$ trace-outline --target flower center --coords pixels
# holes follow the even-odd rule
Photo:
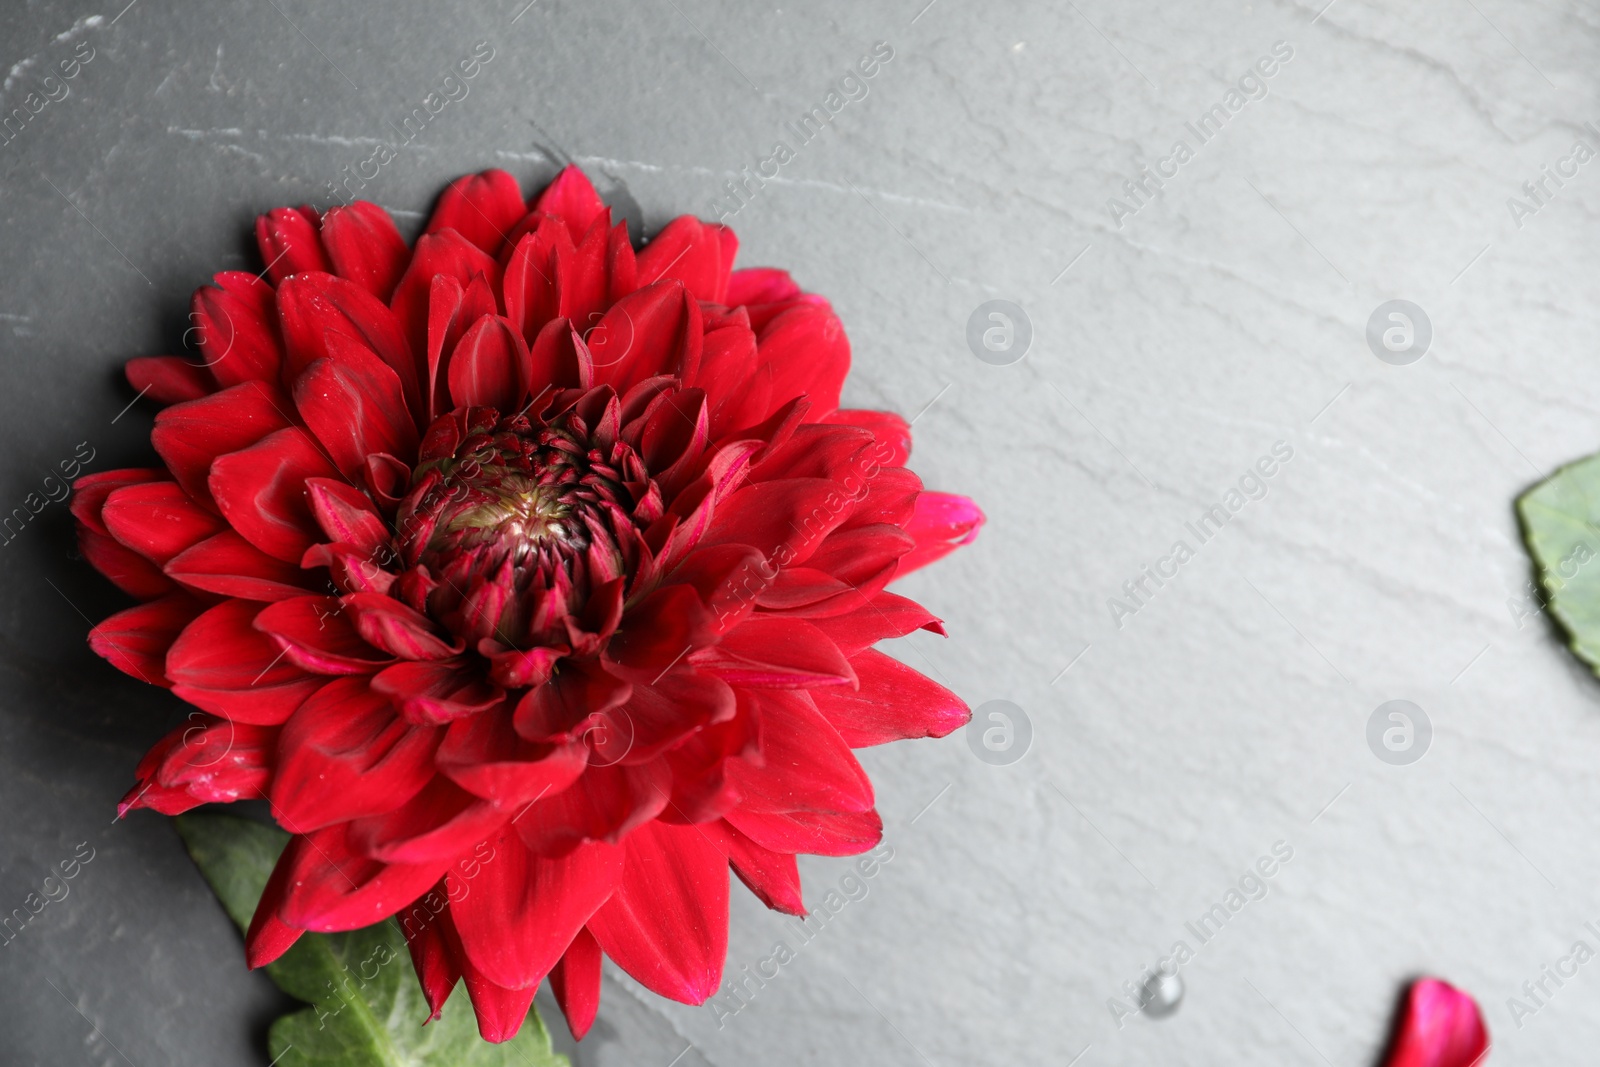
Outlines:
[[[542,483],[536,478],[505,467],[480,467],[475,478],[462,480],[461,505],[435,529],[423,554],[424,560],[457,551],[488,547],[495,549],[490,555],[510,558],[513,566],[520,566],[547,548],[564,557],[587,548],[590,539],[578,512],[578,503],[570,499],[559,484]]]
[[[455,411],[435,422],[425,438],[409,492],[396,511],[396,531],[403,563],[418,572],[404,581],[426,600],[429,613],[454,632],[476,638],[490,635],[517,649],[569,639],[563,617],[581,608],[593,587],[629,573],[637,556],[638,531],[659,513],[659,506],[638,504],[660,498],[633,449],[612,437],[591,434],[580,410],[574,407],[545,419],[518,415],[504,418],[488,407]]]

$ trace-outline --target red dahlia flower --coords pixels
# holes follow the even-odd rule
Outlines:
[[[850,351],[838,317],[779,270],[730,270],[738,242],[729,228],[680,217],[637,253],[580,171],[569,167],[527,208],[512,176],[495,170],[453,182],[412,249],[377,205],[273,210],[256,223],[267,278],[227,271],[193,297],[202,366],[172,356],[133,360],[132,385],[163,404],[151,437],[164,466],[88,475],[74,502],[84,556],[141,604],[95,626],[89,643],[114,665],[203,709],[146,755],[123,807],[177,813],[201,803],[263,797],[292,838],[269,882],[246,940],[250,965],[270,963],[305,930],[344,931],[397,915],[434,1014],[463,977],[486,1039],[512,1037],[546,975],[577,1036],[597,1012],[602,954],[660,995],[699,1004],[718,988],[726,948],[729,866],[769,907],[803,915],[795,854],[858,854],[881,837],[872,789],[851,748],[954,731],[970,716],[961,699],[871,646],[940,621],[884,586],[971,540],[984,517],[968,499],[930,492],[905,468],[910,429],[894,414],[838,409]]]

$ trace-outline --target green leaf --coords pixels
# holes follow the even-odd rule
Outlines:
[[[422,1026],[429,1013],[398,926],[392,919],[361,930],[337,934],[307,934],[265,971],[282,990],[312,1006],[278,1019],[270,1029],[268,1043],[275,1067],[568,1067],[568,1059],[554,1052],[538,1012],[531,1010],[516,1039],[497,1046],[478,1037],[474,1016],[463,988],[450,997],[439,1020]],[[177,828],[195,862],[242,933],[246,928],[288,834],[232,815],[202,810],[176,817]]]
[[[1550,611],[1569,636],[1573,651],[1600,674],[1600,454],[1570,464],[1522,496],[1517,505],[1524,533]]]

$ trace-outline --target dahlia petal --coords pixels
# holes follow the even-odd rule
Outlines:
[[[342,474],[351,479],[361,477],[368,454],[383,452],[400,455],[414,454],[418,441],[416,426],[408,411],[406,397],[399,376],[362,343],[343,334],[331,333],[326,340],[330,357],[315,361],[295,382],[293,392],[297,409]]]
[[[790,300],[800,295],[801,290],[786,270],[771,268],[747,268],[731,272],[725,302],[730,305],[764,304]]]
[[[459,662],[402,662],[386,668],[372,677],[373,690],[386,696],[408,721],[423,724],[442,724],[488,711],[504,700],[504,690],[485,682],[478,666]]]
[[[177,555],[223,528],[221,521],[212,513],[194,503],[179,485],[168,480],[121,487],[109,495],[101,512],[101,521],[116,540],[158,564],[164,564]]]
[[[527,805],[565,789],[583,772],[588,760],[588,748],[580,742],[546,745],[524,740],[509,727],[503,716],[482,714],[451,723],[435,756],[436,768],[460,787],[506,811],[516,812],[519,817]]]
[[[723,234],[733,233],[720,224],[702,222],[692,216],[684,215],[671,220],[638,255],[637,262],[641,287],[663,280],[679,280],[696,299],[716,303],[725,303],[732,262],[731,250],[725,248]]]
[[[174,590],[176,586],[156,564],[106,534],[97,532],[85,525],[78,527],[78,544],[80,553],[92,566],[124,592],[140,600],[151,600]]]
[[[305,931],[285,923],[278,917],[278,912],[288,893],[290,872],[294,865],[297,852],[304,847],[307,839],[293,835],[280,855],[260,897],[245,937],[246,961],[249,969],[256,969],[271,963],[283,955]]]
[[[497,316],[484,316],[468,328],[457,344],[449,360],[448,381],[451,396],[456,406],[485,406],[508,412],[517,410],[528,393],[531,370],[529,351],[521,336],[508,319]]]
[[[625,701],[631,693],[632,685],[593,664],[581,660],[568,662],[559,673],[546,684],[532,689],[519,702],[514,715],[516,733],[530,741],[543,742],[571,740],[581,734],[580,725],[602,717]]]
[[[113,615],[92,628],[87,639],[91,649],[119,670],[148,683],[166,687],[172,684],[165,670],[169,650],[181,633],[201,611],[202,605],[185,593],[177,592]]]
[[[911,449],[911,436],[909,424],[901,417],[892,413],[865,409],[840,409],[828,413],[819,420],[827,424],[852,426],[869,430],[880,448],[875,457],[880,465],[887,467],[902,467],[909,457]]]
[[[486,1042],[497,1043],[508,1041],[516,1036],[527,1015],[538,989],[537,983],[522,989],[506,988],[491,981],[481,973],[468,957],[450,911],[446,910],[441,917],[441,924],[453,957],[460,967],[476,1018],[480,1035]]]
[[[693,587],[716,617],[717,628],[723,632],[746,615],[757,597],[781,572],[756,549],[748,545],[729,544],[693,551],[662,580],[664,585],[682,584]]]
[[[880,592],[870,597],[863,596],[855,597],[849,609],[824,618],[816,618],[809,620],[833,641],[846,656],[854,660],[857,654],[884,639],[902,637],[921,628],[943,636],[945,632],[940,621],[916,602],[892,593]],[[864,689],[867,683],[861,673],[862,667],[856,662],[856,670]]]
[[[890,576],[898,575],[897,563],[914,550],[916,543],[911,536],[891,523],[852,524],[831,533],[806,560],[807,566],[830,574],[868,596],[875,595],[887,582]]]
[[[288,276],[309,271],[327,271],[329,267],[318,233],[318,219],[316,214],[305,209],[278,208],[257,217],[255,228],[257,242],[263,260],[267,265],[266,272],[274,283],[282,283]]]
[[[198,399],[216,390],[216,384],[210,373],[205,367],[174,356],[137,357],[129,361],[125,368],[126,379],[141,396],[147,395],[159,403],[166,405]]]
[[[464,791],[445,778],[436,776],[422,791],[402,806],[384,814],[354,820],[350,825],[348,839],[352,847],[375,859],[390,863],[418,864],[441,860],[449,862],[464,854],[471,846],[495,833],[512,815]]]
[[[639,454],[666,494],[673,495],[695,477],[709,440],[709,416],[704,392],[696,388],[663,392],[648,408],[639,444]]]
[[[333,273],[359,285],[381,300],[387,301],[407,264],[409,252],[389,213],[375,203],[356,201],[348,205],[329,209],[323,216],[319,233]]]
[[[432,776],[432,758],[442,732],[438,728],[412,725],[399,718],[384,697],[371,691],[364,678],[347,678],[332,682],[307,699],[282,728],[278,762],[270,791],[276,819],[292,832],[304,833],[344,821],[393,811],[422,791]]]
[[[607,265],[609,280],[609,300],[614,302],[637,289],[637,267],[636,256],[629,237],[626,222],[622,221],[613,226],[608,234]]]
[[[150,600],[172,591],[175,587],[158,566],[112,537],[101,516],[105,504],[111,493],[123,487],[167,480],[167,471],[151,469],[121,469],[85,475],[74,481],[69,508],[78,525],[78,542],[81,553],[93,566],[125,592],[141,600]]]
[[[589,387],[593,377],[592,359],[586,345],[567,319],[554,319],[547,323],[539,332],[531,347],[529,378],[532,392],[548,386],[558,389],[568,387]]]
[[[959,495],[924,491],[917,497],[914,516],[905,531],[915,539],[916,547],[900,560],[897,576],[903,576],[942,558],[956,548],[971,543],[976,537],[986,517],[972,500]]]
[[[878,465],[871,456],[876,444],[870,433],[860,428],[813,423],[806,425],[797,425],[782,443],[774,442],[751,469],[749,478],[756,482],[795,478],[825,478],[852,485],[850,490],[854,496],[861,491],[861,480],[877,473]]]
[[[667,805],[672,783],[670,769],[660,761],[641,764],[592,764],[567,788],[536,801],[514,819],[513,828],[527,848],[543,856],[563,856],[589,842],[619,842],[660,814]]]
[[[270,774],[277,731],[272,728],[235,723],[195,713],[190,724],[173,731],[178,740],[156,770],[155,779],[159,785],[168,789],[180,789],[202,802],[227,803],[260,797]]]
[[[404,323],[383,301],[357,283],[326,273],[305,273],[286,279],[278,288],[278,314],[287,354],[285,381],[294,382],[317,360],[342,355],[329,341],[335,335],[351,339],[372,352],[398,376],[413,414],[419,414],[422,409],[418,370],[413,352],[422,350],[409,343]]]
[[[166,656],[166,672],[175,684],[209,690],[237,691],[291,684],[306,680],[305,672],[285,660],[273,640],[252,626],[263,605],[242,600],[227,600],[196,615],[177,636]]]
[[[752,691],[735,690],[737,704],[735,716],[730,720],[705,727],[665,753],[663,758],[672,770],[672,797],[660,818],[669,822],[697,825],[719,820],[737,806],[741,797],[729,779],[728,770],[736,756],[759,759],[759,723]]]
[[[563,242],[556,256],[557,314],[585,327],[598,323],[610,301],[609,295],[610,281],[608,270],[609,228],[607,221],[597,220],[570,251]]]
[[[854,670],[835,644],[813,625],[798,618],[782,617],[751,617],[725,634],[716,646],[689,655],[690,661],[737,686],[769,688],[805,688],[835,686],[855,686],[856,680]]]
[[[841,322],[833,311],[824,305],[802,304],[785,311],[758,333],[758,358],[772,376],[772,397],[780,402],[804,394],[812,401],[812,419],[837,409],[842,386],[850,366],[850,347]]]
[[[197,501],[212,507],[213,501],[207,479],[213,462],[219,456],[248,448],[272,433],[290,425],[285,412],[288,405],[274,387],[253,381],[239,384],[197,400],[173,405],[157,414],[151,436],[153,446],[180,485]]]
[[[860,748],[902,739],[945,736],[969,722],[972,712],[958,696],[915,670],[878,651],[869,649],[856,653],[851,660],[861,684],[856,691],[841,687],[811,692],[817,708],[851,748]]]
[[[700,827],[717,845],[726,856],[735,874],[768,908],[801,917],[807,914],[803,901],[797,862],[793,854],[775,852],[759,845],[724,820],[719,820]]]
[[[165,573],[188,587],[219,595],[259,601],[271,601],[306,595],[313,577],[299,567],[263,553],[230,529],[226,529],[180,552],[166,563]]]
[[[123,487],[171,480],[168,471],[146,468],[129,468],[85,474],[74,481],[72,495],[68,506],[73,517],[85,528],[103,535],[110,534],[100,515],[111,493]]]
[[[542,686],[549,680],[557,662],[571,650],[565,646],[551,647],[539,646],[525,650],[507,649],[487,637],[478,643],[478,652],[490,661],[490,678],[498,685],[509,689]]]
[[[859,813],[873,808],[873,792],[869,779],[840,735],[817,710],[806,692],[772,691],[754,694],[760,718],[761,763],[737,760],[728,767],[729,778],[742,795],[741,810],[753,813],[778,813],[804,811]]]
[[[391,513],[395,510],[410,484],[412,472],[410,467],[400,459],[388,453],[376,453],[367,457],[362,482],[368,493],[382,508]]]
[[[323,531],[332,542],[347,544],[376,560],[389,544],[390,536],[387,526],[368,497],[349,483],[327,478],[314,478],[307,481],[308,498],[314,515]]]
[[[211,689],[180,684],[173,685],[174,695],[212,714],[239,723],[259,725],[279,725],[288,719],[309,696],[327,684],[327,678],[306,674],[295,681],[272,685],[261,685],[239,690]]]
[[[430,1010],[429,1018],[423,1024],[436,1021],[461,977],[461,969],[455,958],[443,929],[444,923],[442,916],[425,913],[421,923],[402,922],[401,926],[418,980]],[[442,879],[428,896],[445,901],[445,885]],[[412,913],[426,910],[418,907]]]
[[[591,1028],[597,1014],[600,999],[602,953],[595,938],[585,928],[578,931],[561,959],[550,972],[551,988],[575,1040],[581,1040]]]
[[[703,647],[712,640],[712,615],[693,588],[685,585],[670,585],[653,592],[625,615],[622,625],[612,637],[604,653],[604,661],[608,669],[629,681],[650,682],[698,647]]]
[[[1413,983],[1408,991],[1401,1019],[1384,1067],[1476,1067],[1490,1048],[1490,1038],[1479,1007],[1470,995],[1438,979],[1422,978]]]
[[[451,903],[451,915],[468,960],[490,981],[505,988],[534,988],[552,969],[578,932],[611,894],[624,867],[621,848],[591,843],[557,860],[533,855],[508,827],[489,839],[494,851],[494,861],[484,863],[475,878],[468,881],[454,870],[446,877],[451,884],[461,883],[465,893]]]
[[[699,544],[703,547],[730,542],[754,546],[784,565],[804,561],[804,557],[851,514],[851,501],[838,491],[838,483],[831,479],[807,477],[744,485],[721,502]]]
[[[223,389],[251,381],[276,383],[283,357],[275,313],[275,289],[265,281],[249,272],[223,272],[214,277],[214,286],[198,288],[191,301],[191,327],[204,367]]]
[[[335,597],[304,596],[276,602],[263,610],[254,619],[254,627],[273,641],[289,664],[307,671],[329,675],[371,674],[394,662],[394,657],[371,645],[361,636],[344,601]]]
[[[611,716],[620,736],[614,741],[609,738],[595,742],[597,754],[602,760],[613,758],[634,762],[648,761],[690,733],[708,724],[725,721],[733,717],[736,705],[733,689],[714,675],[686,668],[666,671],[654,684],[635,685],[629,698]]]
[[[661,996],[692,1004],[701,1004],[719,988],[727,948],[729,887],[727,857],[697,828],[652,823],[640,828],[625,841],[626,860],[614,893],[589,921],[589,928],[603,952],[632,977]]]
[[[462,642],[448,643],[433,633],[436,623],[391,597],[370,593],[355,593],[344,598],[344,604],[351,612],[357,632],[372,646],[405,660],[446,660],[459,655],[463,649]]]
[[[221,512],[237,532],[263,552],[296,565],[321,533],[307,498],[306,483],[309,478],[333,476],[336,470],[303,429],[288,426],[271,434],[247,448],[220,456],[212,463],[207,485]]]
[[[822,570],[808,567],[788,567],[781,570],[772,581],[754,592],[755,604],[765,611],[808,615],[825,614],[827,608],[839,606],[845,596],[855,591],[855,587]]]
[[[814,812],[758,813],[735,810],[725,816],[727,821],[757,844],[774,852],[793,854],[804,853],[831,856],[855,855],[873,848],[882,838],[882,822],[875,810],[862,813],[835,814]]]
[[[497,255],[509,232],[527,212],[517,180],[504,170],[493,169],[455,179],[443,192],[424,232],[431,234],[451,228],[489,255]]]
[[[731,324],[719,328],[707,329],[703,339],[701,363],[695,378],[685,384],[704,389],[711,401],[711,431],[714,439],[720,439],[732,430],[759,421],[766,413],[767,401],[749,407],[735,402],[746,393],[743,387],[752,375],[757,364],[756,335],[744,324]]]
[[[559,218],[567,225],[574,244],[579,243],[595,221],[609,215],[609,211],[583,171],[574,164],[568,164],[538,196],[533,205],[534,211]]]
[[[596,385],[610,385],[623,395],[638,382],[659,374],[673,374],[692,381],[698,368],[702,343],[701,314],[699,306],[681,283],[667,280],[640,289],[615,302],[586,338],[593,359]]]
[[[384,864],[350,848],[345,825],[335,825],[306,834],[306,845],[292,856],[287,876],[289,888],[277,915],[287,925],[320,932],[339,932],[369,926],[399,912],[414,902],[439,880],[448,864],[440,862],[420,865]]]
[[[452,275],[438,275],[433,278],[428,295],[426,332],[426,372],[424,389],[430,405],[428,412],[430,422],[451,409],[448,384],[450,360],[466,330],[484,317],[496,314],[497,304],[488,282],[482,274],[476,274],[465,286]]]
[[[499,291],[501,271],[497,261],[452,228],[423,234],[416,243],[409,265],[390,298],[390,305],[414,353],[426,353],[429,347],[430,307],[433,289],[439,276],[447,276],[455,280],[464,292],[470,289],[475,277],[482,274],[491,290]],[[461,329],[465,328],[471,322],[462,322]]]
[[[884,523],[904,528],[912,522],[918,499],[923,491],[920,478],[906,468],[882,468],[870,477],[865,495],[859,498],[845,526],[851,526]]]
[[[558,258],[573,251],[572,240],[566,228],[558,219],[539,219],[534,230],[518,239],[506,263],[503,290],[507,318],[527,342],[532,343],[547,323],[560,315],[560,292],[558,284]]]

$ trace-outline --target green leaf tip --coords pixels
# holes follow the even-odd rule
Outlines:
[[[403,934],[392,919],[360,930],[334,934],[307,933],[265,971],[280,988],[310,1006],[275,1020],[268,1035],[268,1054],[274,1067],[570,1067],[567,1058],[553,1051],[549,1034],[536,1010],[531,1009],[517,1037],[498,1045],[481,1040],[467,994],[460,987],[447,1001],[439,1019],[424,1026],[429,1011],[413,969]],[[201,809],[175,817],[175,825],[197,867],[241,932],[245,931],[269,876],[290,835],[280,830],[213,810]]]
[[[1535,565],[1540,588],[1539,597],[1568,636],[1573,652],[1600,674],[1600,454],[1569,464],[1522,495],[1516,504],[1525,542]]]

